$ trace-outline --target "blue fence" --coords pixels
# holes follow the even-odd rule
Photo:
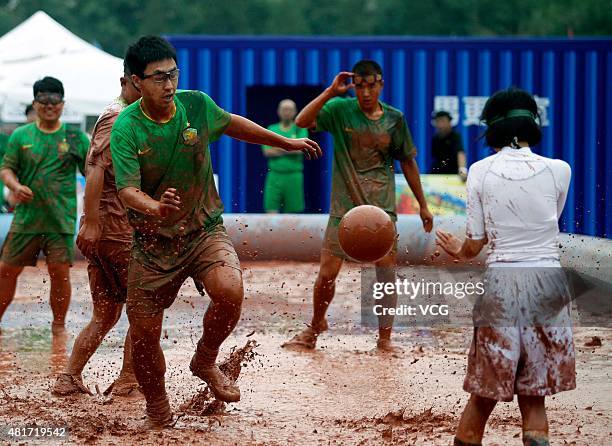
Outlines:
[[[203,90],[228,111],[259,119],[259,123],[268,124],[274,120],[275,106],[265,101],[275,96],[276,87],[285,95],[309,87],[310,96],[328,84],[338,71],[350,69],[357,60],[367,57],[376,60],[383,66],[385,82],[382,100],[404,111],[418,150],[419,169],[427,173],[431,161],[429,146],[433,131],[430,115],[433,110],[443,108],[451,111],[463,138],[469,163],[488,155],[489,151],[478,138],[483,128],[478,125],[477,117],[487,96],[500,89],[513,85],[523,88],[537,95],[544,126],[544,140],[535,150],[543,155],[567,160],[573,168],[573,180],[562,222],[563,231],[610,237],[612,231],[612,39],[482,39],[341,37],[337,38],[194,36],[169,36],[170,41],[177,47],[181,76],[179,87]],[[220,192],[228,211],[243,212],[259,210],[265,164],[258,150],[224,136],[213,148],[213,163],[220,180]],[[314,167],[308,167],[311,210],[327,211],[329,204],[331,153],[331,140],[323,134],[320,140],[326,150],[325,158]]]

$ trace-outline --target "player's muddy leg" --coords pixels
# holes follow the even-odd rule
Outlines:
[[[330,251],[324,250],[321,253],[321,260],[319,272],[313,290],[313,315],[311,323],[311,327],[319,332],[327,329],[326,314],[328,308],[334,296],[336,280],[343,263],[343,259],[335,256]]]
[[[335,293],[335,282],[343,263],[343,259],[335,256],[328,250],[323,249],[321,253],[320,269],[313,290],[313,315],[310,326],[306,328],[282,345],[282,347],[291,348],[298,348],[315,349],[317,339],[320,333],[328,329],[328,325],[326,319],[326,313]]]
[[[379,337],[377,343],[377,348],[382,351],[395,352],[401,350],[391,343],[391,335],[393,328],[394,317],[391,315],[382,315],[378,317],[379,327]],[[396,256],[393,251],[375,263],[377,281],[381,283],[395,283],[396,277],[395,267],[396,265]],[[385,308],[395,308],[397,305],[397,293],[385,294],[379,303]]]
[[[124,345],[124,352],[122,366],[119,376],[112,385],[112,394],[116,396],[128,396],[138,394],[139,386],[134,371],[132,357],[131,327],[126,334]]]
[[[52,329],[52,334],[60,334],[64,332],[65,328],[65,318],[69,307],[71,296],[70,269],[70,264],[66,263],[55,263],[47,265],[48,272],[50,277],[50,304],[53,316]]]
[[[107,301],[95,303],[92,319],[79,334],[75,342],[69,363],[66,370],[66,373],[80,376],[84,367],[93,354],[97,349],[106,335],[119,319],[123,305],[106,300]]]
[[[163,318],[163,311],[150,315],[128,311],[132,343],[132,355],[135,374],[146,400],[147,423],[152,427],[159,428],[170,425],[172,421],[172,413],[165,387],[165,376],[166,367],[164,355],[160,345],[160,340]]]
[[[524,446],[549,446],[549,428],[545,406],[545,397],[541,396],[532,396],[518,395],[518,402],[522,417],[523,442]]]
[[[25,267],[11,265],[4,262],[0,262],[0,323],[4,313],[14,298],[18,277]]]
[[[94,307],[91,321],[83,329],[76,338],[69,361],[64,371],[58,378],[52,390],[53,395],[63,396],[75,393],[90,393],[83,384],[81,374],[86,364],[98,348],[106,335],[114,326],[120,317],[123,305],[112,300],[98,292],[94,291],[92,295]]]
[[[241,271],[236,268],[225,266],[219,266],[207,272],[203,277],[196,277],[204,286],[211,300],[204,317],[203,326],[203,334],[198,343],[196,352],[191,361],[190,368],[193,374],[206,381],[217,399],[228,402],[240,401],[240,391],[237,385],[232,382],[220,371],[216,364],[216,360],[220,346],[233,330],[239,320],[244,294]]]
[[[68,333],[64,331],[63,333],[54,334],[51,338],[51,349],[49,359],[50,368],[52,375],[60,375],[61,373],[66,367],[68,360]]]
[[[473,445],[481,445],[486,423],[497,402],[496,400],[482,397],[472,394],[462,415],[457,429],[454,446]]]

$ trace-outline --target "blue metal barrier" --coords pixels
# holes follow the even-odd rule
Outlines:
[[[573,180],[562,221],[563,231],[608,237],[612,234],[612,82],[612,38],[425,38],[403,37],[318,37],[168,36],[177,49],[181,72],[180,87],[204,90],[225,109],[243,115],[247,110],[247,90],[254,86],[326,86],[338,71],[350,68],[359,58],[373,58],[383,66],[385,81],[383,100],[404,111],[419,151],[418,160],[421,170],[427,172],[431,163],[429,144],[433,132],[430,115],[434,107],[451,109],[463,137],[469,164],[491,153],[478,138],[482,131],[478,124],[477,113],[485,98],[497,90],[513,85],[526,89],[538,96],[544,123],[544,138],[542,144],[534,149],[542,155],[565,159],[573,167]],[[224,136],[213,148],[213,164],[220,177],[220,191],[228,212],[244,212],[253,208],[253,200],[261,198],[249,192],[262,188],[265,161],[252,154],[253,148]],[[330,187],[331,141],[325,136],[321,141],[326,151],[324,160],[320,163],[312,186],[316,201],[310,208],[328,211]],[[270,122],[261,122],[267,126],[275,117],[275,110],[270,110]]]

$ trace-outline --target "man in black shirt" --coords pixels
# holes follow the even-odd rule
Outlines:
[[[446,111],[438,111],[433,113],[433,123],[437,130],[432,139],[432,167],[430,173],[435,174],[458,174],[464,181],[467,177],[466,159],[461,137],[458,133],[454,131],[451,125],[451,115]]]

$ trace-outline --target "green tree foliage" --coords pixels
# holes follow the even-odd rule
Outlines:
[[[43,10],[79,36],[118,56],[122,55],[128,43],[143,34],[310,35],[428,35],[451,36],[561,36],[612,35],[612,0],[450,0],[424,1],[396,0],[235,0],[193,0],[189,1],[145,0],[0,0],[0,36],[38,10]]]

